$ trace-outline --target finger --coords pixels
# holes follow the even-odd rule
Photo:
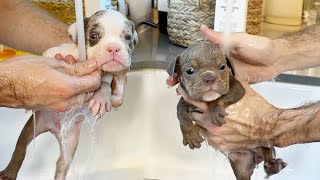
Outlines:
[[[201,25],[200,30],[205,39],[206,39],[210,42],[215,45],[222,46],[223,38],[221,34],[216,32],[209,28],[205,25]]]
[[[87,98],[87,94],[78,94],[80,95],[76,95],[63,102],[67,110],[73,108],[71,107],[75,107],[83,105]]]
[[[88,60],[74,64],[66,64],[65,67],[65,71],[69,74],[75,76],[81,76],[88,75],[97,69],[98,66],[96,61],[93,58],[92,60]]]
[[[54,56],[57,60],[63,60],[63,58],[61,54],[59,53]]]
[[[168,77],[166,81],[167,85],[171,87],[174,86],[179,83],[178,76],[178,74],[174,73],[172,76]]]
[[[198,108],[201,112],[203,112],[207,110],[208,109],[208,105],[206,103],[193,100],[181,87],[180,84],[177,89],[177,91],[181,94],[184,99],[184,100]]]
[[[101,83],[101,76],[99,72],[97,71],[95,71],[89,75],[86,75],[81,77],[75,76],[73,76],[69,79],[72,81],[73,85],[73,93],[71,93],[71,95],[75,95],[84,93],[94,91],[99,88],[99,87]]]
[[[68,55],[65,57],[65,61],[66,61],[71,64],[75,64],[76,62],[72,55]]]

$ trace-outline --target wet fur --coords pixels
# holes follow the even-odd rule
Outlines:
[[[221,65],[226,65],[227,63],[225,55],[217,48],[207,43],[198,43],[188,48],[181,54],[177,56],[175,60],[171,62],[167,70],[170,76],[174,73],[177,73],[179,77],[181,86],[189,95],[192,98],[199,101],[204,101],[200,98],[204,94],[201,89],[206,86],[204,79],[209,78],[213,78],[220,88],[217,88],[221,95],[221,96],[214,100],[207,102],[211,111],[210,115],[213,123],[217,126],[221,126],[225,123],[224,118],[226,115],[225,108],[230,105],[239,101],[245,95],[245,90],[237,79],[233,76],[229,67],[223,70],[220,69]],[[277,173],[287,165],[280,159],[275,159],[275,152],[274,148],[258,147],[257,148],[244,150],[234,151],[228,153],[228,158],[237,180],[249,180],[256,165],[263,161],[266,174],[269,176]],[[192,149],[201,147],[201,143],[204,141],[197,127],[193,122],[192,113],[201,113],[197,108],[187,103],[182,97],[177,104],[177,114],[180,124],[181,131],[183,136],[183,145],[188,145]],[[194,72],[191,76],[185,73],[191,66]]]

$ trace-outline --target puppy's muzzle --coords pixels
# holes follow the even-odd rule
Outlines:
[[[117,55],[121,51],[121,47],[119,45],[115,44],[109,44],[106,49],[107,49],[107,54],[113,56]]]
[[[213,84],[215,82],[216,78],[214,77],[204,77],[203,80],[204,83],[208,85]]]
[[[217,79],[216,74],[214,71],[208,70],[210,71],[206,71],[201,74],[201,78],[204,84],[206,85],[210,85],[214,84]]]

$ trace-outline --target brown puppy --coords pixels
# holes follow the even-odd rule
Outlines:
[[[224,118],[226,115],[225,108],[230,105],[240,100],[245,95],[245,90],[237,79],[233,76],[231,66],[224,54],[217,48],[208,43],[198,43],[186,49],[182,54],[177,56],[175,60],[171,62],[167,70],[167,71],[170,76],[174,73],[178,74],[180,82],[180,86],[186,91],[191,98],[198,101],[207,102],[211,111],[211,117],[212,121],[215,125],[220,126],[225,123]],[[263,161],[265,170],[268,176],[276,174],[287,165],[280,159],[274,159],[274,148],[259,147],[254,149],[234,151],[228,153],[228,157],[236,177],[239,180],[249,180],[256,165]],[[180,123],[180,127],[183,135],[183,144],[188,145],[192,149],[201,147],[201,143],[204,141],[193,121],[191,113],[201,113],[197,108],[187,103],[182,97],[177,106],[177,115]]]

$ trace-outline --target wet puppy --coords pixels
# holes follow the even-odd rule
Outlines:
[[[111,10],[105,10],[96,13],[90,17],[84,19],[85,31],[85,36],[87,59],[95,59],[101,68],[103,74],[101,86],[95,91],[93,96],[88,105],[91,109],[94,115],[102,116],[106,111],[110,111],[112,106],[117,107],[122,104],[126,80],[126,74],[130,67],[131,63],[131,54],[138,41],[137,32],[136,34],[134,23],[130,21],[119,12]],[[55,180],[64,180],[68,171],[69,166],[71,162],[66,162],[63,156],[61,147],[62,141],[60,134],[60,121],[58,113],[51,111],[36,111],[36,125],[33,127],[33,115],[28,121],[24,127],[20,135],[11,160],[7,167],[0,173],[0,180],[15,180],[25,157],[27,146],[33,139],[35,131],[35,136],[49,131],[55,136],[59,143],[60,147],[60,156],[56,164]],[[67,44],[63,44],[59,46],[48,49],[43,55],[49,57],[54,57],[58,52],[64,57],[71,55],[78,60],[79,54],[77,44],[77,35],[76,24],[74,23],[69,27],[68,32],[74,43]],[[77,122],[73,128],[69,130],[69,135],[67,140],[70,154],[72,160],[78,144],[81,126],[83,119],[79,116]]]
[[[180,82],[180,86],[186,91],[191,98],[198,101],[207,102],[211,111],[210,115],[213,123],[219,127],[225,123],[224,118],[226,115],[225,108],[230,105],[235,103],[241,99],[245,94],[245,90],[237,79],[233,76],[230,63],[222,52],[217,48],[208,43],[198,43],[188,48],[181,54],[177,56],[175,60],[171,62],[167,70],[167,71],[170,76],[174,73],[178,74]],[[249,180],[256,165],[263,161],[264,161],[265,172],[269,176],[277,173],[287,165],[280,159],[274,159],[274,148],[257,147],[259,148],[237,151],[228,152],[228,157],[236,177],[239,180]],[[177,113],[183,137],[183,145],[189,145],[190,149],[200,148],[202,142],[204,141],[193,121],[191,113],[201,113],[197,108],[187,103],[182,97],[177,106]]]

